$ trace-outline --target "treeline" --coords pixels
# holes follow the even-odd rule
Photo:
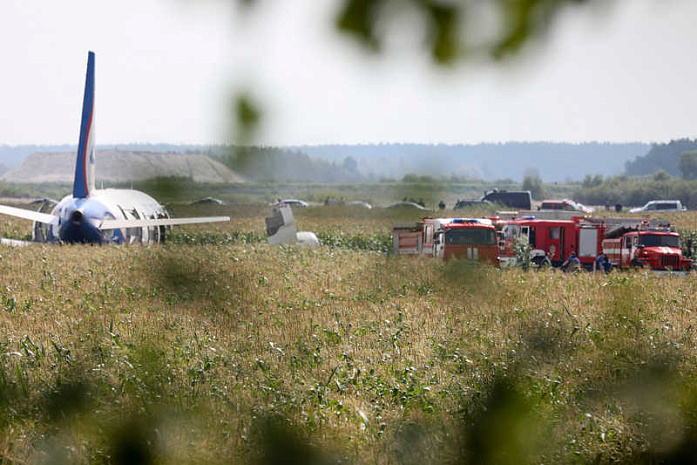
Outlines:
[[[574,199],[586,204],[592,205],[619,204],[626,206],[640,206],[652,200],[661,199],[679,200],[690,209],[697,209],[697,180],[688,180],[670,176],[664,171],[660,171],[649,177],[633,178],[625,175],[608,178],[600,176],[587,176],[574,195]]]
[[[221,153],[219,149],[211,153],[231,169],[248,179],[258,181],[268,180],[283,181],[301,181],[331,183],[348,183],[364,181],[364,177],[358,170],[358,165],[355,159],[348,157],[339,162],[331,162],[321,159],[310,158],[307,154],[300,151],[269,147],[231,147],[225,152]]]
[[[575,144],[569,143],[535,142],[507,142],[505,143],[459,144],[416,144],[412,143],[353,145],[300,146],[295,148],[313,157],[338,162],[349,156],[357,161],[362,173],[380,178],[398,179],[407,174],[414,173],[436,177],[453,174],[490,181],[503,178],[510,178],[520,182],[530,168],[537,169],[539,176],[546,182],[580,181],[586,174],[620,175],[624,170],[625,162],[646,154],[651,146],[643,143],[608,143],[592,142]]]
[[[682,174],[679,164],[683,153],[686,152],[697,150],[697,140],[689,139],[681,139],[677,140],[673,140],[668,143],[658,143],[653,145],[649,152],[645,155],[636,157],[636,159],[625,162],[625,174],[632,176],[642,176],[651,175],[662,170],[672,176],[680,176]]]

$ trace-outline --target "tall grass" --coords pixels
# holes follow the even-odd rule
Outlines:
[[[2,461],[58,463],[279,463],[289,458],[304,462],[401,463],[647,462],[691,457],[697,413],[695,328],[695,283],[691,278],[632,273],[566,275],[562,273],[503,271],[462,262],[392,257],[380,253],[333,247],[306,249],[239,243],[228,245],[170,245],[147,248],[62,246],[2,249],[0,299],[0,450]]]

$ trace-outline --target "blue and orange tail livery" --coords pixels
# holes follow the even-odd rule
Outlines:
[[[73,197],[78,198],[87,198],[95,188],[94,141],[95,140],[94,129],[94,102],[95,80],[95,54],[91,50],[88,54],[88,61],[81,123],[74,182],[73,193]]]

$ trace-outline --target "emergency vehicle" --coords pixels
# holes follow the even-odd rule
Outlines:
[[[525,240],[530,244],[531,261],[538,266],[546,264],[559,267],[574,251],[584,268],[591,269],[595,258],[602,252],[606,253],[613,266],[622,268],[643,267],[659,270],[690,270],[693,260],[683,258],[679,234],[667,223],[657,220],[622,218],[592,218],[576,217],[566,220],[539,219],[531,216],[504,221],[501,230],[501,266],[513,266],[517,264],[515,245],[516,241]]]
[[[496,230],[491,219],[480,218],[424,218],[421,222],[398,223],[393,226],[393,250],[395,254],[422,255],[447,259],[452,258],[465,259],[489,263],[495,266],[499,264],[499,249]]]
[[[614,266],[622,268],[647,268],[655,270],[691,270],[693,260],[683,257],[679,234],[670,225],[652,226],[646,222],[633,230],[628,230],[621,227],[608,231],[607,238],[602,241],[602,248]]]
[[[517,264],[515,248],[516,242],[523,240],[528,242],[530,246],[530,254],[532,263],[538,266],[546,264],[558,267],[574,252],[584,267],[590,268],[601,249],[601,243],[605,227],[604,223],[592,223],[579,216],[568,220],[561,220],[539,219],[532,216],[528,216],[504,222],[501,229],[501,266],[513,266]]]

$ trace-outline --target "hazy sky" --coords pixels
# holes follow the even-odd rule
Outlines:
[[[48,2],[33,0],[3,0],[0,6],[1,69],[0,74],[0,144],[77,143],[87,51],[96,51],[96,125],[98,143],[156,142],[185,143],[219,143],[231,140],[231,96],[240,89],[248,89],[264,108],[265,119],[255,142],[268,145],[401,142],[472,143],[487,141],[665,141],[681,137],[696,137],[697,65],[693,52],[697,47],[697,2],[690,0],[618,0],[612,9],[568,8],[546,41],[535,45],[510,64],[468,62],[449,71],[435,69],[422,53],[410,51],[419,40],[414,28],[409,37],[396,36],[388,56],[370,57],[331,29],[338,2],[331,0],[263,0],[249,15],[241,16],[230,0],[122,0],[118,2],[71,0]]]

